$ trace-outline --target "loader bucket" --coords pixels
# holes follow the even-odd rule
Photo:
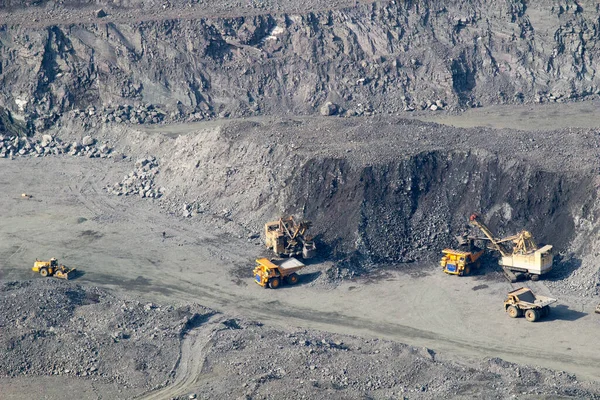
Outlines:
[[[75,273],[76,269],[74,268],[72,269],[65,269],[64,271],[59,269],[54,274],[55,277],[63,279],[68,280],[75,275]]]

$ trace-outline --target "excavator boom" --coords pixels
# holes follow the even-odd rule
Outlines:
[[[512,239],[506,238],[508,239],[497,239],[493,234],[489,228],[480,219],[477,214],[472,214],[469,219],[471,224],[479,228],[493,245],[496,250],[501,253],[502,256],[509,256],[510,254],[502,244],[502,243]]]

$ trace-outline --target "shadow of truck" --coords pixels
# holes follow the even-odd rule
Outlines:
[[[581,318],[587,314],[587,313],[582,312],[571,309],[565,305],[560,304],[551,308],[551,313],[545,318],[544,318],[539,322],[560,320],[569,321],[574,321]]]

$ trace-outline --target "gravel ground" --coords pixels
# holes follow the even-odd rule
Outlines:
[[[31,281],[1,283],[0,304],[4,310],[0,324],[5,333],[0,344],[5,354],[0,363],[0,387],[8,387],[13,382],[30,377],[43,380],[48,376],[77,380],[81,386],[118,384],[119,390],[110,398],[188,398],[191,394],[203,399],[228,398],[326,399],[331,397],[354,399],[370,398],[375,399],[403,398],[416,399],[454,398],[596,398],[600,396],[600,388],[588,383],[581,383],[571,374],[513,364],[496,358],[473,362],[453,360],[428,348],[413,347],[380,339],[368,339],[313,330],[275,329],[258,322],[222,315],[198,305],[168,306],[139,301],[98,288],[54,280],[35,279]]]
[[[159,307],[151,303],[142,304],[137,300],[120,298],[96,287],[85,287],[55,280],[35,280],[22,282],[7,282],[2,284],[1,301],[4,312],[0,318],[0,325],[5,333],[1,339],[6,357],[2,358],[0,369],[3,377],[32,376],[67,376],[87,379],[104,383],[117,383],[121,388],[150,389],[164,383],[175,368],[178,358],[179,344],[186,331],[197,321],[207,318],[214,313],[200,306]]]

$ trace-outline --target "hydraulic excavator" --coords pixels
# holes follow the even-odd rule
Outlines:
[[[301,256],[306,259],[313,257],[316,252],[316,247],[314,241],[306,234],[308,229],[311,227],[311,223],[307,221],[297,223],[293,217],[289,216],[265,224],[265,232],[266,246],[271,249],[279,256],[285,256],[290,257],[297,256]]]
[[[552,246],[548,245],[538,248],[530,232],[525,230],[514,235],[503,238],[497,238],[477,214],[472,214],[469,219],[471,224],[481,230],[491,245],[490,247],[500,253],[501,257],[499,263],[502,268],[505,275],[511,282],[517,282],[517,278],[516,272],[522,274],[526,277],[534,281],[538,280],[540,276],[546,273],[552,269],[553,263]]]

